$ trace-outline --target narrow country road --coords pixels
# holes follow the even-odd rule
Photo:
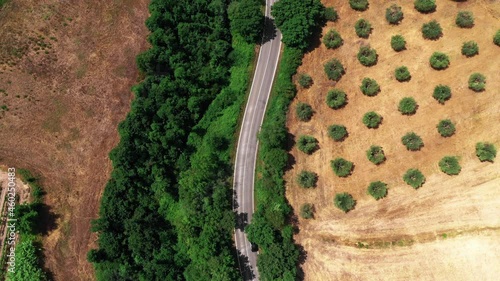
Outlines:
[[[264,30],[263,38],[253,79],[249,96],[241,126],[236,155],[233,186],[235,195],[235,207],[239,220],[238,226],[235,230],[235,241],[236,247],[239,253],[239,264],[242,274],[244,280],[259,280],[256,264],[257,258],[257,253],[252,251],[251,245],[243,231],[244,226],[251,221],[254,210],[254,187],[255,167],[258,144],[257,136],[262,123],[277,67],[281,45],[281,34],[275,27],[271,18],[270,9],[275,0],[266,0],[266,22]]]

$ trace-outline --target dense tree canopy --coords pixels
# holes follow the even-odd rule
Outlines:
[[[262,33],[262,29],[264,22],[264,15],[261,9],[261,3],[257,0],[237,0],[239,1],[234,1],[229,5],[228,14],[230,21],[232,31],[239,33],[247,42],[258,42],[261,37]]]

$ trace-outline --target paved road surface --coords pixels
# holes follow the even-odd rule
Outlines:
[[[276,0],[266,0],[266,25],[263,37],[263,43],[260,49],[256,68],[241,127],[236,156],[234,176],[235,208],[242,224],[235,231],[235,243],[240,256],[239,261],[240,267],[244,280],[259,280],[258,273],[256,266],[257,252],[252,252],[251,245],[243,231],[243,227],[251,221],[254,208],[254,188],[255,166],[258,145],[257,136],[262,123],[267,103],[273,82],[278,62],[281,45],[281,33],[275,28],[270,15],[270,7]]]

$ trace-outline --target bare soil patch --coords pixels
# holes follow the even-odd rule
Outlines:
[[[0,162],[8,166],[28,169],[42,176],[42,184],[47,193],[45,201],[58,216],[57,229],[49,234],[44,241],[46,265],[52,272],[55,280],[93,280],[93,268],[86,260],[86,253],[94,245],[95,236],[90,233],[90,220],[96,218],[101,195],[111,170],[108,154],[118,141],[117,125],[128,113],[131,97],[130,87],[136,82],[138,74],[135,63],[135,56],[147,47],[146,37],[148,33],[144,23],[148,15],[148,1],[117,0],[113,1],[66,1],[44,0],[39,1],[17,0],[8,2],[0,12],[0,106],[6,105],[0,111]]]
[[[500,3],[493,1],[477,1],[455,2],[438,0],[436,13],[422,15],[413,8],[413,1],[396,3],[403,7],[404,17],[402,23],[394,27],[385,21],[385,10],[392,2],[381,4],[371,0],[369,10],[357,13],[346,3],[322,1],[327,6],[335,6],[340,17],[337,22],[328,24],[323,30],[323,35],[332,28],[336,29],[344,40],[343,46],[335,50],[328,50],[323,44],[306,55],[299,71],[310,74],[315,82],[309,89],[300,90],[288,116],[288,128],[294,137],[304,134],[313,135],[319,142],[319,150],[309,156],[293,148],[291,152],[294,159],[291,170],[287,172],[287,197],[297,214],[302,203],[314,203],[316,211],[314,220],[307,221],[299,219],[300,232],[295,237],[308,253],[304,269],[306,280],[471,280],[470,276],[484,276],[483,280],[492,280],[499,268],[499,259],[478,259],[479,252],[466,251],[473,245],[499,245],[500,211],[500,159],[493,163],[481,163],[475,155],[475,142],[488,141],[500,148],[500,104],[496,98],[500,90],[499,67],[492,59],[500,57],[500,48],[492,43],[492,37],[500,25]],[[346,75],[337,83],[327,80],[322,64],[333,58],[339,59],[346,69]],[[447,155],[459,156],[462,172],[457,176],[449,176],[439,171],[438,160]],[[345,215],[333,205],[333,196],[340,192],[350,192],[357,201],[356,208]],[[333,110],[325,104],[327,92],[334,88],[345,90],[349,102],[343,109]],[[355,163],[352,175],[346,178],[335,177],[329,162],[337,157],[342,157]],[[410,168],[419,168],[428,179],[422,188],[415,190],[403,182],[402,176]],[[374,67],[363,67],[355,56],[362,45],[369,45],[378,52],[378,62]],[[437,19],[443,29],[443,37],[435,41],[424,40],[420,31],[422,24]],[[302,190],[296,183],[296,177],[302,169],[311,170],[319,175],[316,189]],[[424,146],[420,151],[410,152],[401,144],[401,136],[412,130],[423,138]],[[370,182],[379,180],[387,183],[389,189],[387,198],[376,201],[365,191]],[[438,71],[431,68],[428,60],[434,51],[445,52],[450,58],[451,64],[446,70]],[[472,72],[480,72],[487,77],[486,91],[478,93],[468,89],[467,81]],[[455,17],[459,10],[471,10],[475,18],[475,26],[469,30],[455,26]],[[315,113],[310,122],[299,122],[294,111],[297,101],[311,104]],[[372,145],[381,145],[388,159],[377,167],[366,158],[366,151]],[[364,77],[374,78],[382,88],[376,97],[364,96],[359,88]],[[419,106],[415,115],[403,116],[398,110],[399,101],[406,96],[415,98]],[[360,17],[372,22],[373,30],[368,40],[357,37],[353,25]],[[442,106],[432,96],[433,88],[439,84],[449,85],[452,91],[452,98]],[[333,124],[345,125],[349,134],[343,142],[336,142],[327,136],[327,127]],[[368,129],[362,122],[362,116],[369,111],[375,111],[384,117],[379,129]],[[441,119],[451,119],[456,125],[456,133],[448,138],[441,137],[435,127]],[[461,54],[462,42],[475,40],[479,46],[479,55],[468,59]],[[402,34],[407,41],[407,50],[397,53],[390,46],[391,35]],[[401,65],[407,66],[412,76],[409,82],[400,83],[394,77],[394,70]],[[448,267],[447,262],[455,254],[464,257],[453,261],[454,267]],[[371,249],[357,248],[357,241],[370,245]],[[448,238],[445,243],[452,243],[445,247],[440,238],[444,233]],[[484,255],[496,255],[492,249],[487,249]],[[456,267],[464,267],[461,271],[449,270]],[[401,260],[388,267],[389,261]],[[472,270],[461,275],[465,268]],[[359,269],[368,261],[366,268]]]

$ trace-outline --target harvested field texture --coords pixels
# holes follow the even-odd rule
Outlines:
[[[112,170],[108,154],[118,141],[117,127],[128,111],[132,96],[130,88],[137,80],[138,75],[135,60],[136,55],[147,47],[146,37],[148,33],[144,23],[148,15],[148,0],[133,1],[129,0],[97,1],[13,0],[6,3],[0,11],[0,137],[0,163],[9,167],[26,168],[41,176],[41,182],[46,192],[45,202],[57,216],[57,228],[49,233],[44,239],[45,264],[52,273],[55,280],[94,280],[92,265],[86,261],[87,251],[94,246],[95,236],[90,233],[90,221],[96,217],[101,194]]]
[[[328,49],[322,44],[305,55],[303,63],[297,72],[309,74],[314,82],[308,89],[300,88],[291,109],[299,102],[310,104],[314,112],[310,121],[300,121],[292,110],[289,114],[287,126],[295,141],[302,135],[310,135],[318,140],[318,149],[310,155],[299,152],[295,146],[291,151],[292,157],[290,170],[286,172],[287,196],[297,215],[303,203],[314,203],[314,219],[298,219],[299,233],[294,237],[308,255],[303,267],[305,280],[497,280],[500,272],[500,158],[493,162],[480,162],[476,155],[475,146],[477,142],[489,142],[500,148],[500,103],[498,99],[500,84],[500,48],[493,43],[493,36],[500,27],[500,1],[436,1],[436,12],[422,14],[415,10],[412,1],[384,2],[371,0],[368,10],[361,12],[353,10],[346,1],[322,1],[325,6],[334,6],[340,16],[336,22],[329,22],[323,29],[323,36],[331,29],[337,30],[345,42],[338,49]],[[331,59],[339,59],[345,68],[345,75],[337,82],[328,79],[322,66]],[[303,168],[318,174],[317,188],[305,190],[299,187],[294,179]],[[329,163],[338,156],[354,163],[352,174],[346,177],[336,177]],[[335,88],[345,91],[348,102],[343,108],[333,110],[326,103],[327,92]],[[457,156],[461,167],[460,173],[455,176],[444,174],[437,163],[445,156]],[[345,213],[335,207],[333,200],[336,193],[351,193],[356,201],[355,209]],[[437,40],[423,39],[421,25],[436,19],[442,28],[443,35]],[[376,64],[369,67],[363,66],[356,57],[361,46],[371,46],[378,55]],[[405,18],[397,25],[390,25],[384,17],[386,8],[394,3],[401,5]],[[404,182],[403,175],[411,168],[419,169],[427,180],[416,190]],[[375,181],[387,183],[388,195],[377,201],[367,193],[368,184]],[[401,137],[411,131],[421,137],[424,146],[412,152],[402,144]],[[474,16],[474,27],[461,29],[454,23],[457,13],[464,10],[471,11]],[[450,65],[442,70],[433,69],[428,61],[434,52],[443,52],[449,57]],[[469,76],[477,71],[486,77],[486,89],[477,93],[468,87]],[[369,162],[366,151],[373,145],[381,146],[386,157],[385,161],[377,165]],[[368,20],[373,28],[367,39],[358,38],[354,28],[355,22],[361,18]],[[383,116],[379,128],[369,129],[362,122],[363,115],[371,110]],[[362,93],[360,85],[365,77],[375,79],[381,90],[371,97]],[[406,97],[412,97],[418,105],[414,114],[403,115],[398,109],[399,101]],[[345,126],[349,135],[341,141],[335,141],[328,136],[328,127],[334,124]],[[450,86],[452,97],[441,104],[433,97],[434,88],[440,84]],[[441,136],[435,126],[443,119],[450,119],[455,125],[456,132],[448,137]],[[462,43],[475,40],[479,47],[479,54],[468,58],[461,53]],[[399,66],[407,66],[412,78],[406,82],[397,82],[393,72]],[[406,49],[396,52],[391,47],[391,36],[401,34],[406,42]]]

